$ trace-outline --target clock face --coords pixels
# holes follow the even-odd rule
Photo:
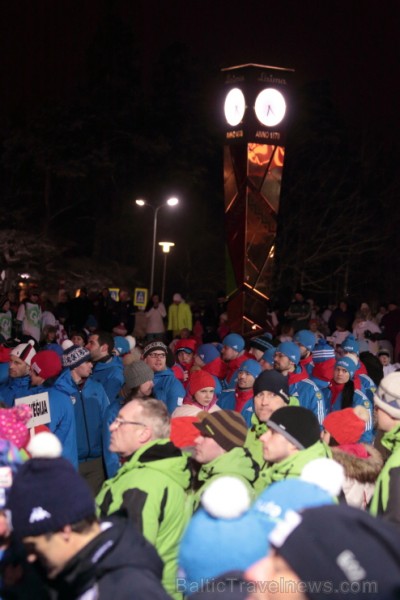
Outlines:
[[[224,111],[226,119],[229,125],[236,126],[242,121],[246,107],[245,103],[245,99],[242,91],[238,88],[234,88],[229,91],[226,97],[224,105]]]
[[[286,111],[286,103],[284,97],[281,92],[273,88],[266,88],[259,93],[256,99],[255,106],[255,112],[258,119],[263,125],[270,127],[278,125],[284,118]]]

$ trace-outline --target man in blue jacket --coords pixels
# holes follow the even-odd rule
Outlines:
[[[90,335],[86,347],[89,351],[94,365],[92,376],[94,380],[102,384],[111,403],[117,397],[124,383],[123,368],[123,364],[120,357],[111,355],[114,349],[114,338],[110,332],[97,331]]]
[[[0,399],[9,407],[14,407],[15,399],[27,395],[30,387],[30,381],[29,372],[32,358],[35,356],[36,352],[34,348],[34,340],[29,340],[29,343],[21,343],[11,350],[8,368],[9,374],[8,380],[4,384],[0,386]]]
[[[79,472],[87,481],[95,497],[99,491],[105,479],[105,472],[103,464],[103,454],[102,431],[106,410],[109,405],[109,400],[102,385],[91,378],[92,366],[90,352],[85,348],[73,345],[64,351],[62,361],[65,368],[70,371],[65,374],[66,381],[71,384],[71,399],[74,406],[78,450]]]
[[[181,383],[175,376],[172,370],[166,367],[167,346],[159,341],[153,341],[145,346],[142,357],[145,362],[154,372],[154,380],[153,395],[159,400],[163,401],[166,405],[170,415],[179,406],[182,404],[185,395],[185,391]]]

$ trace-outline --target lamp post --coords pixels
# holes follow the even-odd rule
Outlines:
[[[157,224],[158,213],[160,209],[164,208],[168,206],[176,206],[179,202],[178,198],[174,197],[171,197],[164,203],[158,206],[155,206],[147,201],[143,199],[138,199],[134,201],[139,207],[147,206],[151,207],[154,213],[153,226],[152,258],[149,296],[151,297],[153,293],[154,279],[155,258],[156,248]]]
[[[165,289],[166,277],[166,273],[167,257],[170,251],[171,247],[175,247],[175,244],[171,242],[159,242],[159,244],[162,248],[164,255],[163,277],[162,282],[162,295],[161,300],[164,304]]]

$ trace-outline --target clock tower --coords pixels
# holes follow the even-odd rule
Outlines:
[[[224,80],[222,105],[224,128],[224,192],[226,237],[232,277],[228,284],[229,303],[228,308],[229,322],[233,330],[246,335],[256,334],[258,330],[266,328],[267,304],[270,296],[275,254],[275,243],[282,174],[284,164],[286,129],[290,107],[289,94],[289,81],[294,70],[290,69],[252,64],[226,68],[222,70]]]

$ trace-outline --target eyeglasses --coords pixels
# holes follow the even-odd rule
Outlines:
[[[166,354],[164,353],[151,353],[147,355],[147,356],[151,358],[165,358],[166,356]]]
[[[129,424],[141,426],[146,427],[148,426],[143,423],[131,421],[129,421],[119,417],[115,417],[113,424],[117,424],[117,428],[121,426],[122,425]]]

